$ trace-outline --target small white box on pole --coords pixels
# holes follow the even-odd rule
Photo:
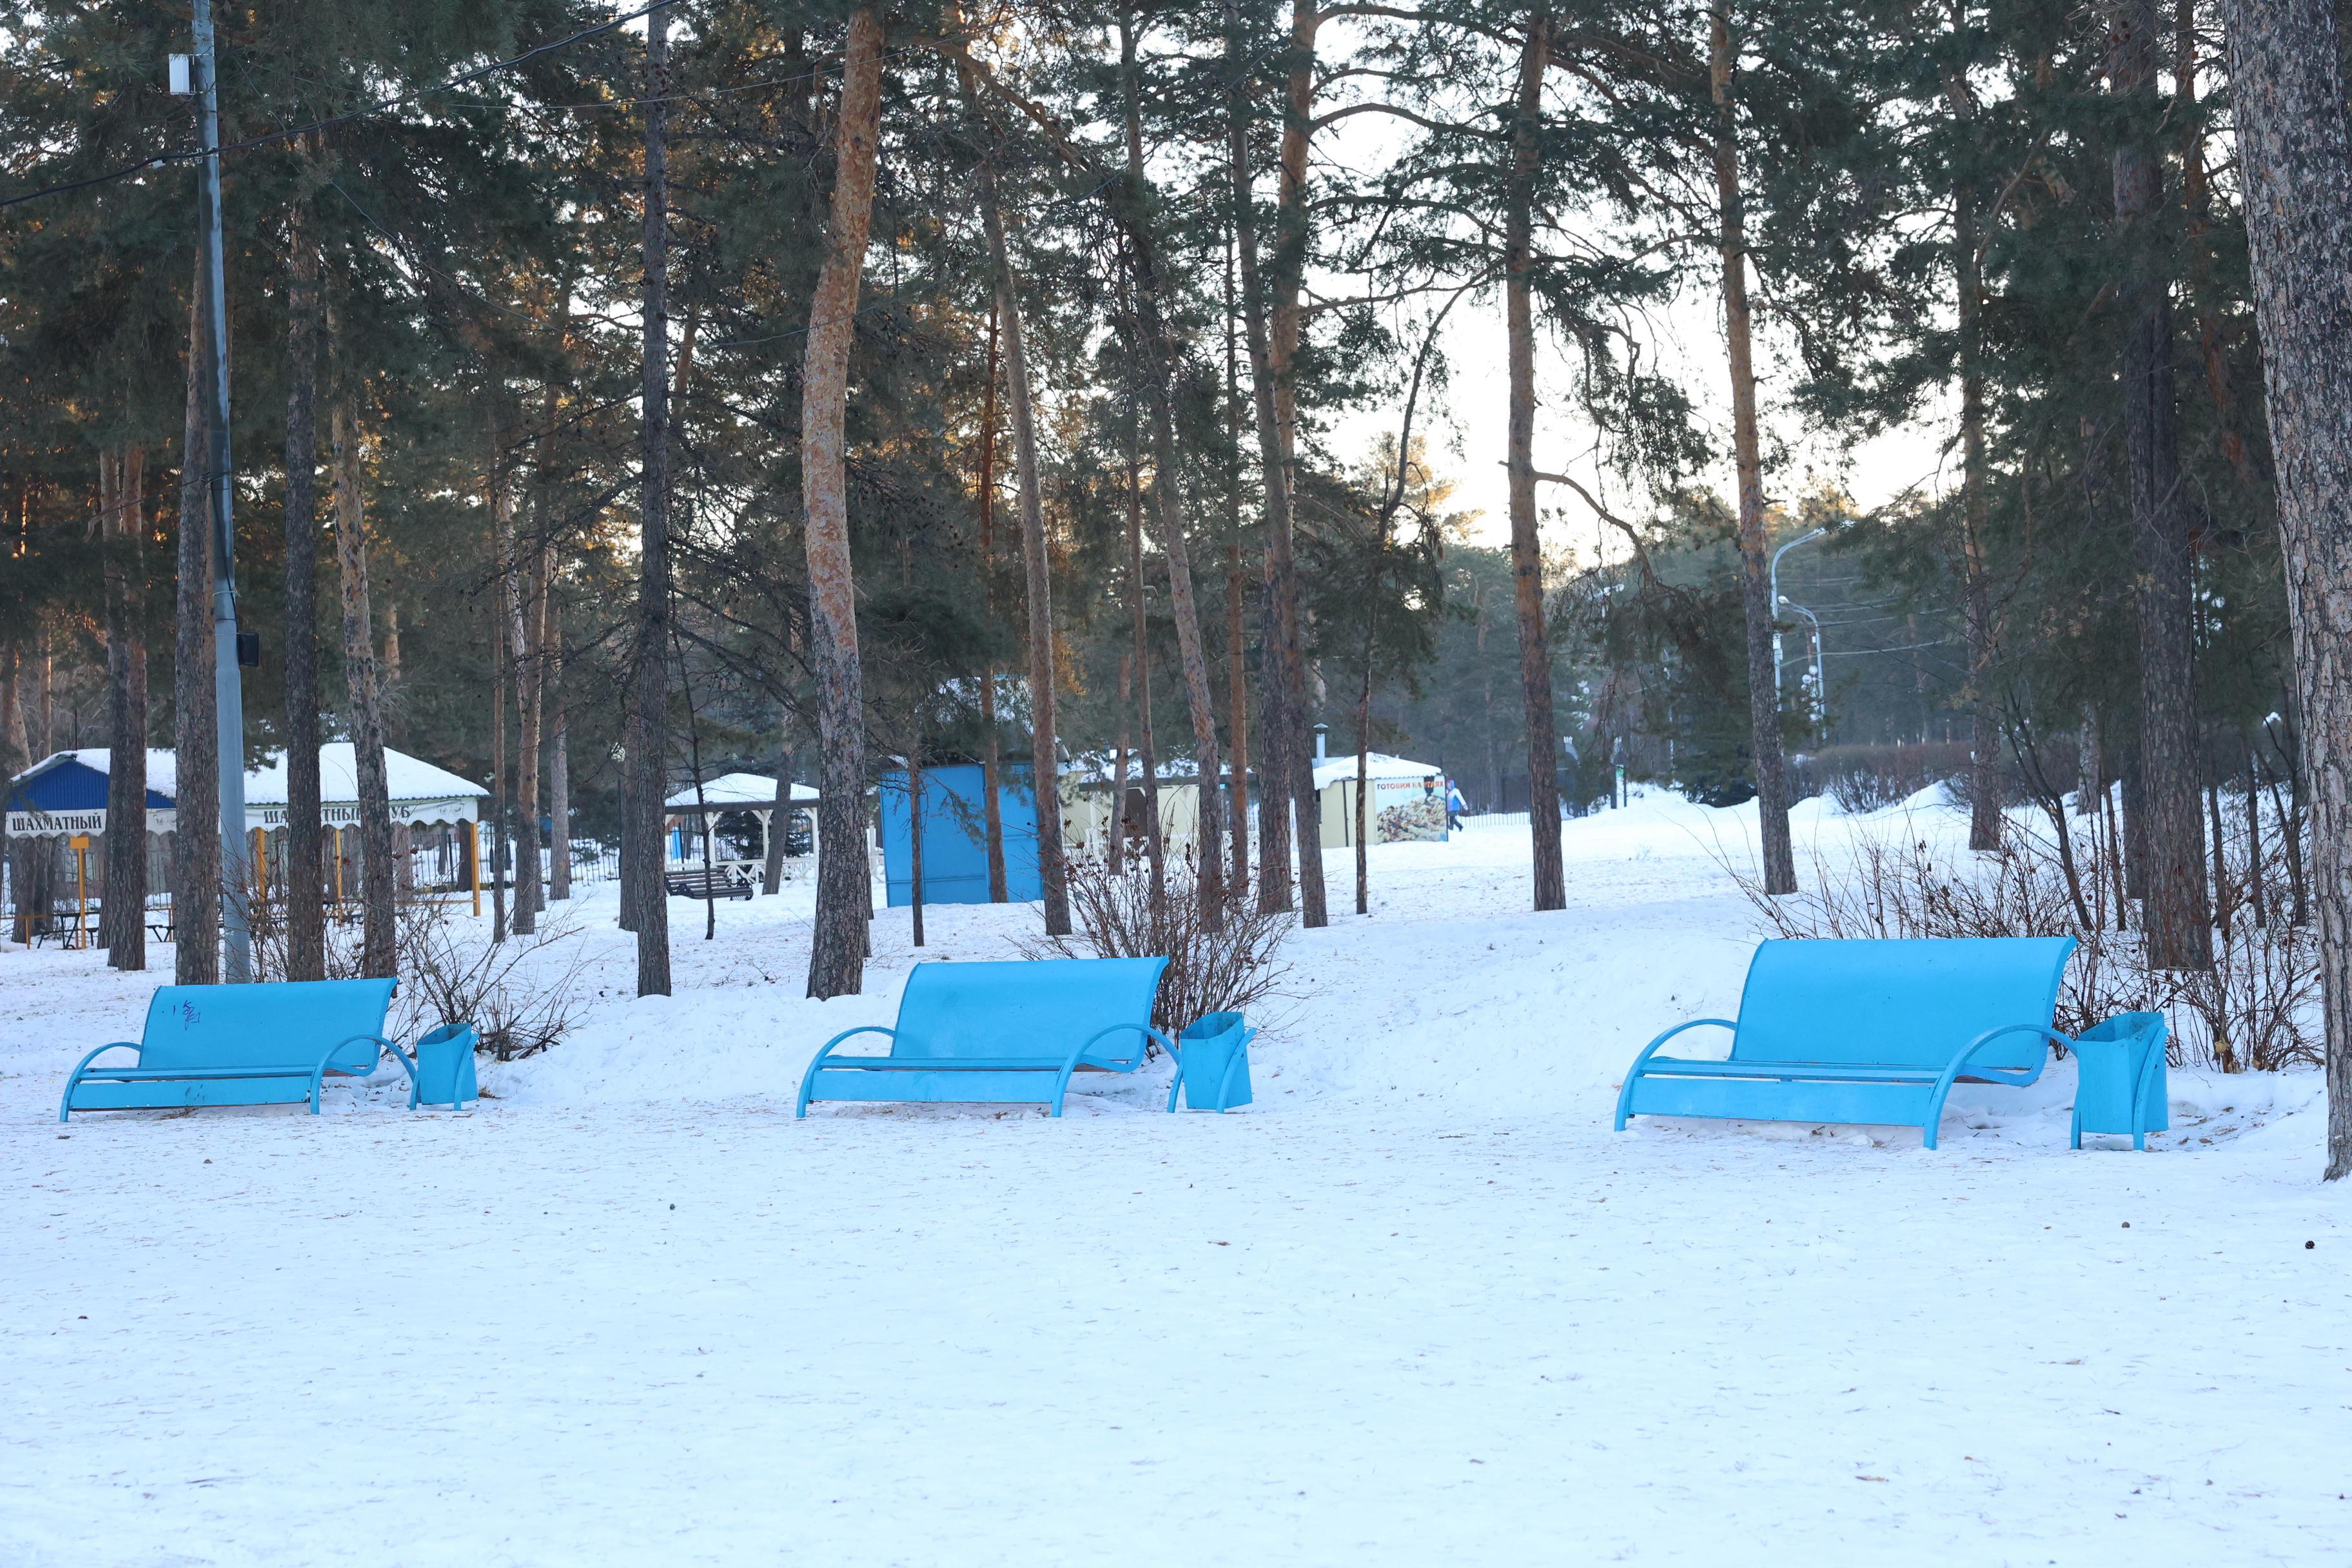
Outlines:
[[[184,54],[173,54],[168,57],[169,90],[174,96],[184,96],[192,93],[192,57]]]

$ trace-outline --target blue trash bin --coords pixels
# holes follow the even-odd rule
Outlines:
[[[2145,1150],[2147,1133],[2168,1129],[2168,1026],[2163,1013],[2141,1012],[2120,1015],[2084,1031],[2074,1042],[2079,1068],[2071,1145],[2079,1150],[2084,1133],[2130,1135],[2136,1149]]]
[[[410,1105],[413,1110],[420,1103],[449,1103],[453,1110],[462,1109],[462,1101],[478,1098],[475,1059],[478,1040],[474,1026],[465,1024],[444,1024],[419,1038],[415,1046],[415,1066]]]
[[[1208,1014],[1182,1031],[1178,1039],[1178,1077],[1171,1090],[1167,1110],[1174,1111],[1180,1090],[1190,1109],[1223,1111],[1252,1102],[1247,1046],[1257,1031],[1247,1026],[1240,1012]]]

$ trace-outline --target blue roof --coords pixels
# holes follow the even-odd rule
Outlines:
[[[103,810],[108,806],[108,772],[83,759],[91,753],[68,752],[55,754],[16,776],[5,802],[5,810],[51,813]],[[171,810],[176,805],[173,798],[152,787],[147,790],[146,805],[149,810]]]

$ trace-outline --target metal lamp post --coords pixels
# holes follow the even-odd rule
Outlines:
[[[171,86],[176,93],[192,88],[198,99],[199,138],[203,154],[199,188],[199,218],[204,230],[205,350],[210,362],[212,403],[207,456],[212,484],[215,661],[222,893],[223,979],[234,984],[251,981],[248,861],[244,789],[241,664],[258,654],[245,647],[236,626],[229,383],[225,293],[221,170],[217,111],[215,33],[209,0],[193,0],[194,71],[174,56],[170,63]]]
[[[1780,626],[1780,606],[1788,602],[1778,591],[1778,570],[1781,558],[1798,546],[1825,536],[1831,530],[1822,525],[1809,531],[1779,548],[1772,556],[1769,568],[1769,597],[1774,617],[1773,647],[1774,688],[1776,701],[1780,693],[1783,639]]]

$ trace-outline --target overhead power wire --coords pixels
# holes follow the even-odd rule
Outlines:
[[[372,116],[431,94],[451,91],[498,74],[515,69],[541,58],[612,31],[683,1],[653,0],[641,7],[562,38],[538,45],[513,57],[490,63],[439,82],[390,95],[363,107],[298,126],[288,127],[215,148],[194,147],[162,153],[102,174],[0,198],[0,209],[108,184],[152,169],[195,161],[216,152],[223,155],[272,144]]]

